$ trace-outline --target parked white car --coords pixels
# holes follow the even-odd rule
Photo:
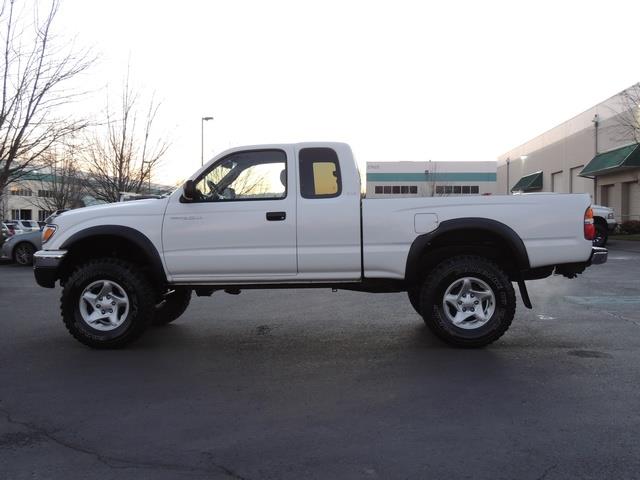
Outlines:
[[[491,343],[507,332],[515,313],[516,298],[512,282],[518,284],[524,304],[531,309],[525,281],[544,278],[555,272],[573,278],[590,265],[607,261],[607,249],[592,246],[595,228],[588,194],[362,199],[360,177],[349,145],[338,143],[305,143],[242,147],[226,151],[201,168],[182,187],[166,198],[96,206],[64,212],[43,230],[43,250],[35,253],[35,278],[41,286],[53,288],[58,280],[62,286],[62,318],[71,334],[82,343],[98,348],[119,347],[139,337],[150,323],[168,323],[179,317],[187,308],[193,290],[200,297],[221,289],[233,294],[248,288],[336,288],[369,292],[408,292],[410,302],[434,333],[451,344],[473,348]]]
[[[606,246],[609,234],[614,232],[617,226],[614,209],[605,206],[597,205],[592,205],[596,235],[593,241],[593,245],[600,247]]]
[[[17,228],[21,230],[20,234],[21,233],[25,233],[32,232],[40,230],[40,226],[37,221],[29,220],[11,220],[11,222],[15,224]]]

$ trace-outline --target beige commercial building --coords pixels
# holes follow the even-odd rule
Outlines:
[[[637,84],[498,157],[497,170],[497,193],[527,192],[587,193],[591,195],[593,202],[614,208],[619,221],[640,220],[640,147],[638,143],[640,136],[640,84]]]

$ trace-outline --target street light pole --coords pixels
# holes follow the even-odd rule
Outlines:
[[[213,120],[212,116],[201,117],[201,166],[203,166],[204,158],[204,122],[207,121]]]
[[[510,193],[509,190],[509,180],[510,159],[511,158],[507,157],[506,162],[506,185],[506,193],[507,195]]]

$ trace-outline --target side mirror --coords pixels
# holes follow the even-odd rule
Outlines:
[[[196,197],[196,189],[195,184],[193,180],[188,180],[184,183],[183,188],[183,196],[185,200],[189,201],[193,201]]]

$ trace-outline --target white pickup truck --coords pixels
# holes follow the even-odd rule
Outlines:
[[[186,310],[193,292],[202,297],[221,289],[233,295],[250,288],[329,288],[373,292],[407,292],[410,302],[436,336],[456,346],[475,347],[492,343],[507,331],[515,314],[516,300],[513,283],[518,284],[524,305],[531,307],[524,281],[544,278],[555,272],[573,278],[591,264],[606,262],[608,250],[591,246],[595,231],[588,195],[473,196],[422,198],[362,199],[360,176],[349,145],[338,143],[300,143],[236,148],[226,151],[204,166],[169,197],[90,207],[64,212],[43,230],[43,249],[35,254],[34,271],[38,284],[52,289],[58,280],[63,288],[61,300],[62,319],[72,335],[83,344],[99,348],[121,347],[138,338],[150,323],[163,324],[175,320]]]

